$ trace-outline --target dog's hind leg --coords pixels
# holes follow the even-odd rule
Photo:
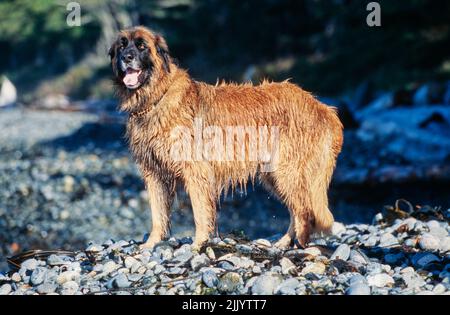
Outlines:
[[[285,235],[280,238],[275,244],[275,246],[281,249],[286,249],[293,245],[293,242],[295,238],[295,231],[294,218],[292,212],[288,207],[290,215],[290,222],[289,227]],[[262,184],[265,189],[283,203],[283,199],[280,193],[275,184],[273,177],[270,173],[260,173],[260,180]]]
[[[159,242],[166,237],[169,231],[170,224],[169,221],[170,208],[174,199],[175,191],[174,183],[171,181],[164,181],[154,175],[149,175],[144,178],[149,199],[151,211],[152,229],[148,240],[139,247],[144,248],[152,248]]]

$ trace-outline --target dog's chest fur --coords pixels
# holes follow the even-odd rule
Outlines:
[[[192,100],[195,89],[192,82],[184,80],[179,80],[175,79],[164,95],[151,111],[139,117],[130,117],[127,124],[127,136],[131,152],[143,175],[152,172],[156,172],[160,174],[169,173],[176,177],[180,171],[180,165],[170,159],[170,151],[173,143],[178,140],[171,137],[171,133],[178,127],[183,126],[189,126],[192,124],[193,110],[191,104],[187,104],[188,100]]]

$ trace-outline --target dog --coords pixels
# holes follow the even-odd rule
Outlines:
[[[290,223],[287,233],[274,245],[280,248],[289,248],[297,241],[301,247],[306,247],[312,234],[316,232],[329,232],[334,220],[328,206],[327,191],[343,141],[343,127],[335,108],[324,105],[313,96],[296,85],[286,81],[279,83],[265,81],[258,85],[225,83],[211,85],[192,79],[185,70],[181,69],[170,55],[166,41],[162,36],[144,27],[135,27],[120,31],[109,51],[114,79],[115,92],[120,100],[119,110],[128,113],[126,134],[131,152],[142,175],[148,194],[152,218],[152,229],[149,237],[141,248],[152,248],[169,235],[169,212],[174,198],[177,183],[183,184],[191,200],[196,230],[192,249],[200,251],[216,228],[216,207],[221,195],[238,186],[245,187],[248,181],[257,179],[271,193],[279,198],[290,211]],[[186,146],[194,151],[183,154],[174,154],[175,148]],[[259,153],[265,145],[269,143],[264,155]],[[192,131],[198,125],[200,131]],[[231,131],[231,137],[224,139]]]

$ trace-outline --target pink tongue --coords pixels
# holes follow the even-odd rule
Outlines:
[[[139,71],[131,70],[127,70],[125,75],[123,79],[124,84],[128,86],[133,86],[138,84],[138,81]]]

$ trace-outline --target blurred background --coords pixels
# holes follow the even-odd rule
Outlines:
[[[116,111],[107,52],[118,30],[133,25],[144,25],[164,34],[173,57],[196,79],[214,83],[219,78],[236,82],[291,79],[329,105],[337,106],[346,130],[344,150],[340,156],[330,192],[330,201],[336,220],[346,223],[371,222],[373,215],[400,198],[408,199],[412,205],[450,207],[450,2],[442,0],[378,1],[381,8],[381,26],[369,27],[366,22],[368,1],[352,0],[233,0],[77,1],[81,10],[81,26],[68,26],[67,0],[2,0],[0,8],[0,268],[5,256],[32,248],[77,248],[92,240],[101,242],[111,238],[140,239],[150,229],[150,216],[143,184],[123,140],[125,117]],[[219,233],[243,232],[251,238],[276,236],[287,228],[288,220],[287,210],[257,186],[224,198],[219,211]],[[174,206],[172,232],[178,236],[192,235],[193,221],[186,195],[181,191]]]

